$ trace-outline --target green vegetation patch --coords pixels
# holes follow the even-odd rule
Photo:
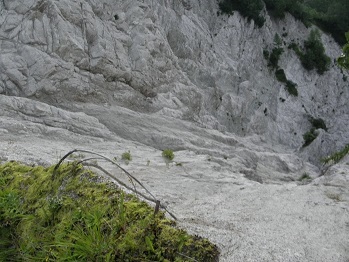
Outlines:
[[[287,79],[283,69],[280,68],[276,70],[275,73],[276,79],[280,82],[286,83],[287,81]]]
[[[174,228],[174,222],[165,218],[163,213],[154,214],[154,209],[132,195],[126,194],[111,183],[100,182],[100,178],[77,163],[63,164],[59,167],[57,172],[53,178],[53,166],[46,168],[40,166],[34,167],[26,166],[13,161],[0,166],[0,261],[195,261],[218,261],[218,248],[207,240],[194,236],[190,236],[185,231]]]
[[[319,129],[319,128],[324,130],[327,131],[327,127],[323,119],[319,118],[314,118],[310,116],[309,119],[310,122],[315,129]]]
[[[316,71],[320,74],[322,74],[329,69],[330,64],[331,60],[330,59],[325,53],[325,49],[321,41],[321,39],[320,34],[318,30],[312,30],[307,40],[304,42],[305,52],[300,58],[302,63],[303,67],[308,70],[316,69]]]
[[[220,10],[224,13],[228,14],[232,14],[234,12],[232,11],[237,11],[243,16],[248,18],[248,20],[254,20],[255,24],[259,27],[263,26],[265,22],[265,19],[261,13],[264,7],[264,4],[262,0],[224,0],[219,3]]]
[[[343,149],[321,160],[326,164],[331,162],[336,163],[337,163],[349,153],[349,144],[347,144]]]
[[[304,134],[303,137],[304,140],[303,147],[305,147],[309,145],[316,139],[318,135],[315,131],[317,129],[313,128],[312,129]]]
[[[259,27],[263,26],[265,19],[262,14],[262,11],[265,5],[268,12],[271,16],[277,19],[282,19],[285,17],[285,13],[288,12],[307,26],[315,24],[323,30],[330,33],[339,44],[341,45],[345,44],[345,32],[349,32],[349,7],[348,0],[305,0],[255,0],[220,0],[219,8],[224,13],[231,14],[233,10],[239,11],[241,14],[249,19],[253,19]]]
[[[311,116],[308,116],[308,119],[312,126],[312,128],[307,132],[303,135],[304,142],[303,147],[305,147],[312,143],[316,138],[317,138],[318,134],[316,131],[316,129],[322,129],[326,131],[327,131],[327,127],[323,119],[319,118],[315,118]]]
[[[128,151],[129,152],[124,152],[122,155],[122,160],[129,161],[133,160],[132,159],[132,156],[130,152]]]
[[[274,47],[271,52],[271,53],[269,57],[269,61],[268,66],[274,69],[278,68],[278,63],[282,54],[284,51],[282,47]]]
[[[317,73],[322,74],[328,70],[330,66],[331,60],[325,53],[325,49],[322,43],[320,34],[318,30],[312,30],[308,38],[304,43],[304,53],[297,44],[293,42],[289,46],[290,49],[293,49],[299,58],[302,64],[305,69],[310,70],[316,69]]]
[[[172,161],[173,160],[175,156],[172,150],[170,149],[165,149],[162,153],[162,155],[164,158]]]
[[[276,18],[282,19],[285,17],[285,13],[288,12],[292,13],[295,17],[299,19],[302,18],[302,22],[304,20],[303,17],[305,18],[303,12],[302,6],[300,3],[303,1],[299,0],[264,0],[266,7],[270,14],[272,16]]]
[[[296,87],[297,85],[293,82],[291,80],[287,80],[286,83],[286,89],[290,95],[297,96],[298,96],[298,91]]]
[[[311,176],[310,178],[309,174],[305,173],[304,172],[298,180],[299,181],[307,180],[311,180]]]
[[[349,32],[348,32],[345,34],[347,42],[343,47],[343,51],[342,55],[338,58],[338,64],[344,68],[347,69],[349,69]],[[346,76],[343,76],[343,80],[346,81]]]

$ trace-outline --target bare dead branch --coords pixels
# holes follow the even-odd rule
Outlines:
[[[102,171],[115,181],[129,190],[141,196],[145,199],[154,203],[157,205],[159,202],[159,206],[165,210],[168,214],[176,220],[177,220],[176,216],[171,213],[167,209],[164,205],[160,204],[160,201],[156,199],[154,195],[136,178],[132,175],[126,170],[117,163],[111,159],[100,154],[89,150],[78,149],[74,149],[63,156],[60,160],[56,165],[53,171],[53,175],[52,178],[53,180],[57,173],[57,171],[62,162],[70,155],[76,152],[88,153],[94,155],[99,156],[97,157],[93,157],[82,160],[81,160],[77,163],[81,163],[86,166],[92,166]],[[104,169],[97,164],[85,163],[83,163],[89,160],[93,160],[94,159],[98,159],[105,160],[115,165],[120,169],[127,175],[134,187],[134,189],[131,188]],[[134,181],[142,187],[151,197],[151,198],[137,191],[135,185],[133,184],[133,180]]]

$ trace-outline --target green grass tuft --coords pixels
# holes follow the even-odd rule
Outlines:
[[[322,158],[322,162],[326,164],[331,162],[336,163],[337,163],[349,153],[349,144],[347,144],[343,149],[337,152],[336,152],[329,156],[323,159]]]
[[[306,180],[311,180],[311,178],[307,173],[303,173],[302,176],[297,180],[301,181]]]

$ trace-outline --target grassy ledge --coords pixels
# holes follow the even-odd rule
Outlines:
[[[61,165],[53,178],[52,174],[54,166],[46,168],[41,166],[32,167],[15,162],[8,162],[0,166],[0,261],[173,261],[218,261],[218,248],[207,240],[196,236],[190,236],[185,231],[175,228],[175,223],[167,219],[161,211],[155,215],[153,208],[133,195],[126,194],[112,183],[101,182],[101,178],[75,162]]]

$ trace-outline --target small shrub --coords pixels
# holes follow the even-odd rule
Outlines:
[[[335,163],[337,163],[349,153],[349,144],[347,144],[342,150],[334,153],[326,158],[322,159],[322,163],[323,162],[326,164],[332,161]]]
[[[313,128],[318,129],[320,128],[326,131],[327,131],[327,127],[323,119],[319,118],[315,118],[311,117],[310,118],[309,120],[313,127]]]
[[[263,55],[266,60],[269,61],[269,58],[270,54],[268,50],[266,49],[263,50]]]
[[[306,180],[310,180],[311,178],[307,173],[303,173],[302,176],[297,180],[301,181]]]
[[[132,159],[132,157],[130,153],[130,152],[124,152],[122,155],[122,160],[129,161],[133,160]]]
[[[272,51],[269,57],[269,62],[268,66],[274,68],[275,70],[278,66],[278,63],[282,53],[284,52],[283,48],[279,47],[274,47],[272,50]]]
[[[343,47],[343,52],[341,56],[337,59],[339,65],[344,68],[347,69],[349,69],[349,33],[348,31],[345,35],[347,42]],[[343,75],[343,80],[346,81],[346,76]]]
[[[279,34],[277,32],[274,36],[274,40],[273,38],[274,42],[274,45],[277,47],[281,47],[282,43],[282,40]]]
[[[296,87],[297,85],[293,82],[289,80],[287,80],[286,83],[286,89],[290,95],[296,96],[297,98],[298,94],[298,91]]]
[[[317,138],[318,134],[315,133],[315,128],[312,128],[311,130],[307,132],[303,135],[304,143],[302,147],[305,147],[309,145]]]
[[[276,79],[280,82],[286,83],[287,81],[287,79],[283,69],[277,69],[275,72]]]
[[[312,30],[310,34],[308,39],[304,42],[305,52],[300,57],[303,67],[308,70],[316,69],[319,74],[322,74],[329,69],[330,64],[331,60],[330,59],[325,53],[325,49],[321,41],[321,39],[320,34],[318,30]]]
[[[298,44],[294,43],[290,43],[292,44],[289,44],[288,48],[294,50],[298,57],[301,57],[303,53],[302,52],[299,47]]]
[[[172,161],[173,160],[175,156],[172,150],[170,149],[165,149],[162,153],[162,155],[164,158]]]

